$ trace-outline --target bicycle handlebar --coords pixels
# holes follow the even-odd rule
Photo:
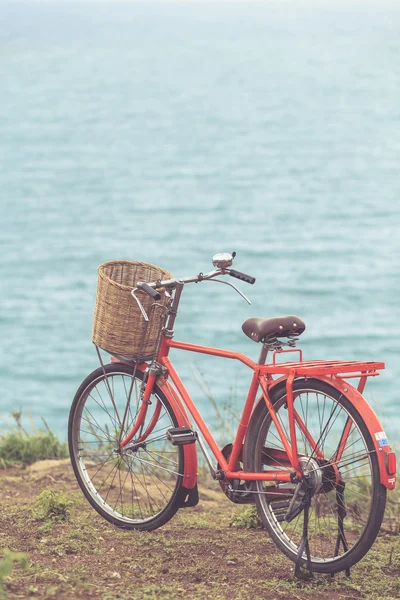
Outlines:
[[[222,275],[228,275],[250,284],[254,284],[256,280],[254,277],[232,269],[219,269],[208,272],[207,274],[200,273],[196,276],[192,277],[177,278],[166,280],[146,283],[144,282],[138,282],[136,285],[136,289],[140,289],[148,295],[158,301],[161,297],[160,293],[156,291],[159,288],[174,288],[178,284],[196,283],[207,280],[211,280],[216,277]],[[232,287],[249,302],[249,301],[236,287],[231,284],[228,284]],[[134,289],[131,294],[134,296]],[[226,282],[218,281],[221,283],[228,283]]]

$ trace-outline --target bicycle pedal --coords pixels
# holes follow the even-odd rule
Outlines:
[[[274,513],[277,521],[279,522],[283,522],[286,521],[286,511],[285,511],[281,513]]]
[[[284,500],[286,501],[282,501],[270,503],[275,512],[275,509],[281,509],[285,508],[286,509],[288,508],[290,504],[290,500]]]
[[[187,445],[195,443],[197,439],[197,433],[190,428],[185,426],[186,427],[182,427],[172,428],[166,431],[166,435],[167,439],[175,446],[183,445]]]
[[[271,503],[271,508],[273,508],[274,512],[274,514],[278,522],[282,522],[286,520],[287,519],[285,519],[290,502],[289,500],[287,501],[283,501]]]

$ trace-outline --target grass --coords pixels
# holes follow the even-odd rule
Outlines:
[[[32,431],[27,431],[22,424],[22,411],[15,411],[11,414],[14,420],[15,424],[5,432],[0,433],[0,468],[5,468],[18,465],[27,466],[44,459],[51,459],[64,458],[68,457],[68,451],[66,443],[61,443],[58,438],[49,428],[43,419],[44,429],[38,429],[32,421]]]

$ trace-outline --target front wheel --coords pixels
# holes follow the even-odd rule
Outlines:
[[[106,379],[102,368],[97,369],[86,378],[76,393],[70,412],[68,434],[70,457],[77,480],[85,496],[96,511],[107,520],[124,529],[152,530],[166,523],[178,510],[177,494],[182,483],[184,460],[182,446],[172,446],[166,437],[167,429],[179,426],[176,417],[167,399],[156,385],[153,391],[146,415],[135,436],[124,449],[120,448],[120,440],[124,439],[136,422],[139,410],[142,403],[140,395],[143,375],[139,370],[133,379],[133,368],[127,365],[116,363],[105,365]],[[129,405],[124,422],[124,412],[129,398]]]
[[[362,418],[349,400],[334,387],[315,379],[294,381],[293,387],[294,407],[299,417],[296,427],[296,436],[301,470],[312,471],[312,495],[309,513],[308,535],[312,570],[323,573],[333,573],[350,568],[368,552],[378,534],[383,518],[386,499],[386,488],[380,484],[378,463],[374,445],[368,430]],[[304,509],[290,522],[286,519],[295,488],[294,484],[272,484],[259,481],[254,484],[256,506],[264,525],[276,544],[291,560],[296,561],[302,537]],[[244,453],[246,470],[256,472],[273,469],[292,470],[287,464],[274,463],[271,457],[284,456],[284,448],[279,435],[265,404],[262,400],[255,410],[246,438]],[[289,426],[285,382],[272,389],[270,396],[280,424],[289,440]],[[300,564],[306,564],[306,557],[303,553]]]

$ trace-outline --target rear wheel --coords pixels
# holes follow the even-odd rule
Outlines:
[[[71,408],[68,434],[71,462],[80,487],[88,500],[101,516],[121,528],[130,529],[151,530],[161,526],[175,514],[179,507],[176,500],[183,476],[183,448],[178,446],[172,446],[166,437],[167,429],[178,426],[176,417],[166,397],[158,388],[154,388],[147,414],[136,435],[124,450],[119,447],[119,440],[124,438],[135,424],[141,404],[140,391],[143,378],[142,372],[138,371],[133,379],[133,367],[116,363],[105,366],[107,381],[101,367],[90,374],[78,389]],[[130,403],[122,433],[121,428],[128,396]],[[143,439],[138,439],[148,432]]]
[[[369,550],[379,531],[383,517],[386,499],[386,488],[380,484],[378,463],[374,445],[365,423],[350,401],[334,387],[315,379],[295,380],[293,385],[294,407],[311,437],[296,424],[296,435],[301,469],[312,471],[312,495],[309,513],[308,533],[312,567],[316,572],[331,573],[347,569],[360,560]],[[296,560],[302,537],[304,510],[289,522],[284,519],[295,490],[295,484],[273,484],[259,481],[254,483],[255,499],[262,522],[279,548],[292,560]],[[287,464],[272,465],[271,457],[279,456],[279,451],[284,452],[283,445],[265,404],[261,402],[255,410],[246,439],[244,451],[246,470],[258,472],[271,469],[292,470]],[[288,414],[286,400],[286,384],[281,384],[272,389],[271,396],[279,421],[289,440]],[[344,503],[346,514],[343,521],[345,545],[338,528],[339,516]],[[334,458],[340,445],[344,447],[340,458]],[[323,456],[317,456],[316,443]],[[305,565],[306,557],[304,553],[302,559]],[[341,490],[344,483],[343,496]]]

